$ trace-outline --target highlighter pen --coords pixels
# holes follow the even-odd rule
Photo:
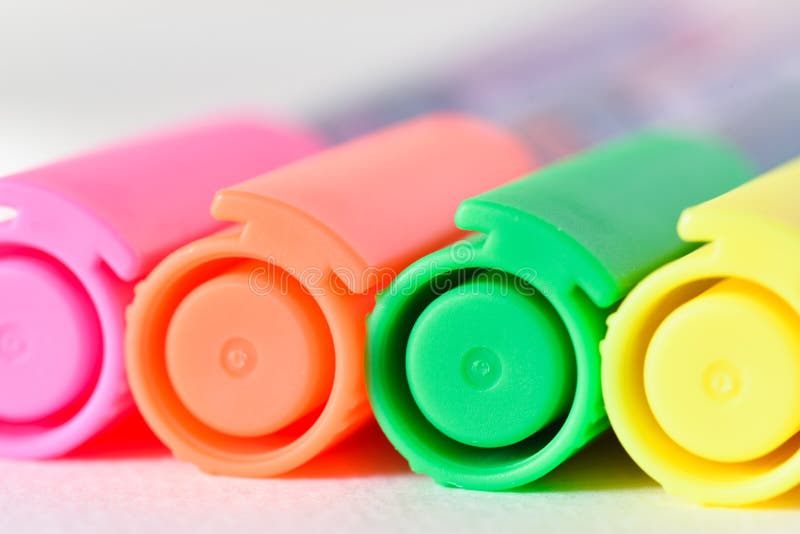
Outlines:
[[[677,231],[685,241],[703,245],[695,251],[655,271],[636,286],[614,314],[603,346],[603,388],[610,421],[624,448],[643,469],[671,493],[705,504],[744,505],[772,498],[800,484],[800,285],[796,269],[800,256],[800,158],[726,194],[686,210],[680,218]]]
[[[365,317],[374,305],[375,294],[415,259],[465,234],[452,224],[452,214],[461,200],[522,175],[533,166],[526,151],[510,134],[482,122],[458,115],[433,115],[383,130],[220,192],[213,201],[212,212],[217,219],[240,223],[235,229],[198,240],[168,256],[139,287],[128,314],[127,365],[133,395],[147,423],[177,457],[211,473],[258,477],[278,475],[298,467],[347,436],[371,418],[363,377]]]
[[[503,490],[522,486],[547,474],[608,427],[601,394],[599,341],[605,336],[605,318],[635,283],[653,269],[693,248],[673,234],[681,209],[735,187],[752,175],[748,164],[733,150],[716,142],[662,133],[644,133],[594,149],[461,203],[454,219],[460,228],[478,233],[471,238],[441,249],[409,266],[381,296],[368,322],[367,384],[370,400],[382,430],[415,471],[430,476],[441,485],[482,490]]]
[[[0,203],[11,215],[0,222],[0,456],[16,458],[46,458],[64,454],[88,440],[133,406],[126,382],[123,357],[124,310],[133,297],[133,284],[173,248],[221,227],[221,223],[208,216],[204,205],[218,188],[253,176],[315,151],[318,143],[312,135],[298,129],[252,120],[229,120],[163,133],[82,155],[0,180]]]

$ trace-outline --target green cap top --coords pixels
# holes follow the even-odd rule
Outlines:
[[[430,422],[444,434],[462,443],[479,447],[501,447],[513,444],[534,434],[563,414],[574,392],[574,355],[567,331],[550,303],[528,285],[514,284],[499,272],[489,272],[455,288],[433,301],[418,318],[409,337],[406,358],[406,370],[411,392],[419,408]]]

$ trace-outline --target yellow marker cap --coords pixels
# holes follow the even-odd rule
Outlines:
[[[684,211],[677,228],[683,240],[707,244],[654,272],[636,286],[609,321],[609,331],[601,346],[603,394],[612,427],[633,459],[668,491],[705,504],[741,505],[766,500],[800,484],[800,278],[797,274],[800,267],[800,158],[717,198]]]

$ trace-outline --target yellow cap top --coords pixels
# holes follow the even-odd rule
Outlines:
[[[654,415],[660,425],[673,440],[688,451],[709,460],[723,462],[741,462],[756,459],[773,451],[800,430],[800,336],[800,323],[791,308],[775,295],[755,284],[737,279],[728,279],[675,309],[657,328],[647,350],[644,368],[645,392]]]

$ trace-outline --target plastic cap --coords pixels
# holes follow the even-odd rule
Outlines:
[[[503,279],[481,276],[440,296],[421,314],[410,335],[407,351],[406,366],[409,386],[416,402],[427,419],[442,432],[458,442],[480,447],[502,447],[523,440],[549,424],[566,409],[574,386],[574,364],[569,336],[551,305],[541,296],[524,294]]]
[[[747,505],[776,497],[800,484],[800,330],[797,267],[800,250],[797,188],[800,183],[800,158],[715,198],[684,210],[678,223],[678,233],[686,242],[707,244],[651,273],[635,287],[613,316],[603,347],[603,391],[610,421],[620,441],[638,465],[670,493],[704,504]]]
[[[245,263],[196,287],[178,306],[168,327],[166,353],[169,377],[180,399],[193,415],[210,427],[227,434],[244,437],[254,437],[275,432],[287,426],[323,403],[331,386],[333,353],[329,337],[317,335],[326,329],[323,316],[309,295],[305,293],[294,278],[277,274],[265,263],[252,261]]]
[[[756,459],[773,451],[800,430],[800,358],[800,333],[794,312],[779,298],[755,284],[737,279],[731,279],[720,283],[674,310],[656,330],[646,353],[644,372],[646,396],[656,419],[669,436],[688,451],[712,461],[741,462]]]
[[[99,362],[100,333],[96,317],[86,292],[67,270],[49,258],[20,254],[0,258],[0,294],[6,302],[13,302],[14,306],[0,306],[0,420],[16,423],[33,422],[58,413],[78,401],[92,384]]]

